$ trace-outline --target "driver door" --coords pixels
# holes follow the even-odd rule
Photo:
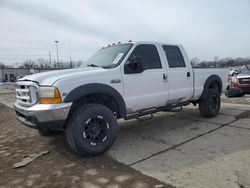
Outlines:
[[[168,92],[166,72],[166,67],[164,63],[162,63],[156,46],[152,44],[138,44],[134,49],[132,53],[129,57],[124,66],[123,73],[123,82],[124,86],[125,102],[127,107],[128,113],[131,113],[150,108],[164,106],[167,104],[168,96]],[[143,66],[130,66],[132,59],[138,59]],[[141,70],[135,70],[137,69],[143,69]]]

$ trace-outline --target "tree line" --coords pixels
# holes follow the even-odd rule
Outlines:
[[[0,63],[0,67],[13,68],[13,67],[18,68],[41,68],[48,69],[52,68],[57,69],[62,69],[75,68],[80,67],[83,63],[84,65],[84,61],[80,61],[64,62],[63,61],[57,62],[55,60],[51,61],[41,58],[40,58],[36,60],[29,59],[21,63],[14,63],[13,65],[5,64],[1,62]]]
[[[59,63],[55,61],[56,60],[51,61],[41,58],[40,58],[36,60],[32,60],[30,59],[25,61],[21,63],[16,63],[13,65],[8,65],[0,62],[0,67],[7,67],[28,68],[45,68],[49,69],[51,68],[60,69],[75,68],[80,67],[83,63],[84,65],[84,61],[80,61],[64,62],[60,61]],[[195,57],[190,59],[192,66],[198,68],[210,68],[214,67],[218,68],[229,67],[238,67],[244,65],[249,65],[250,63],[250,57],[242,58],[241,57],[235,58],[229,58],[231,57],[224,58],[214,57],[213,60],[209,61],[202,61],[198,58]]]
[[[239,67],[243,65],[249,65],[250,63],[250,57],[242,58],[241,57],[235,58],[229,58],[231,57],[224,58],[214,57],[213,60],[209,61],[201,61],[200,59],[196,58],[191,58],[190,60],[193,67],[202,68],[210,68],[214,67],[219,68],[238,67]]]

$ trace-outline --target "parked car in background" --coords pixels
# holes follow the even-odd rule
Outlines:
[[[245,65],[242,69],[241,68],[237,74],[235,71],[235,75],[229,76],[229,88],[234,88],[241,89],[244,95],[245,94],[250,94],[250,65]]]

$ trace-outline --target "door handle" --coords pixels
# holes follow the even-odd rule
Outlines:
[[[163,76],[163,82],[167,82],[168,77],[166,73],[164,73]]]
[[[191,76],[190,72],[187,72],[187,77],[191,77]]]

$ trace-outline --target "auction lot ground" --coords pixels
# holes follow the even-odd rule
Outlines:
[[[245,188],[250,187],[250,96],[236,99],[228,99],[224,97],[221,111],[218,117],[207,119],[200,116],[197,107],[187,106],[181,113],[171,113],[163,112],[155,114],[153,119],[142,121],[135,120],[119,122],[120,128],[119,134],[115,144],[109,152],[102,156],[91,158],[83,158],[73,153],[68,147],[63,134],[50,137],[42,137],[35,131],[21,125],[15,118],[13,110],[5,106],[11,107],[15,99],[13,92],[1,89],[0,94],[0,103],[7,105],[0,105],[0,186],[15,187],[35,187],[119,187],[171,187],[170,185],[181,187],[220,187]],[[49,154],[42,156],[23,168],[13,169],[12,165],[22,160],[25,155],[37,153],[49,150]]]

